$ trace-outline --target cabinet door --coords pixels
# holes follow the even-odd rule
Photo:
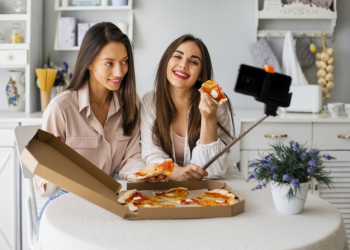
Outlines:
[[[17,192],[18,167],[15,160],[15,151],[13,147],[0,147],[0,212],[0,249],[18,249],[18,240],[16,237],[17,227],[18,199]]]
[[[329,189],[326,185],[318,185],[318,188],[314,192],[324,199],[333,204],[339,211],[343,216],[346,229],[349,240],[350,238],[350,151],[321,151],[320,154],[329,154],[337,159],[328,161],[324,161],[323,165],[327,171],[331,171],[330,176],[333,182],[333,187]]]

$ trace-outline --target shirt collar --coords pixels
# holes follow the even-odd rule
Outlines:
[[[89,89],[89,85],[87,81],[83,84],[83,86],[77,90],[78,94],[79,109],[79,113],[80,112],[85,108],[89,106],[90,106]]]
[[[87,81],[83,84],[83,86],[77,90],[78,92],[79,108],[79,112],[81,112],[84,108],[89,107],[90,107],[89,88],[89,85]],[[109,116],[117,112],[120,108],[120,104],[118,98],[117,91],[113,91],[113,97],[111,105],[108,116]]]

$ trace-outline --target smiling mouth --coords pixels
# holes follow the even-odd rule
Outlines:
[[[111,83],[115,84],[119,84],[121,81],[121,79],[108,79]]]
[[[180,72],[176,71],[174,71],[174,74],[185,78],[188,78],[190,76],[188,74],[184,74]]]

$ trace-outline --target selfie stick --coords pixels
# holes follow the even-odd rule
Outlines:
[[[214,156],[201,168],[205,171],[209,166],[229,149],[254,128],[263,121],[269,116],[276,116],[277,114],[277,110],[278,106],[275,103],[266,101],[269,92],[271,81],[271,77],[274,72],[274,68],[273,67],[268,65],[264,65],[264,68],[267,73],[266,77],[263,83],[262,89],[260,93],[259,97],[256,98],[257,100],[265,103],[265,107],[264,116],[257,121],[250,127],[236,137],[218,153]]]

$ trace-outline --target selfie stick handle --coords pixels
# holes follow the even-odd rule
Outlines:
[[[230,148],[235,144],[248,133],[255,127],[268,117],[268,116],[266,113],[263,117],[256,122],[250,127],[243,132],[241,134],[234,138],[234,140],[227,145],[218,153],[201,168],[204,170],[205,170],[216,160],[222,155]]]

